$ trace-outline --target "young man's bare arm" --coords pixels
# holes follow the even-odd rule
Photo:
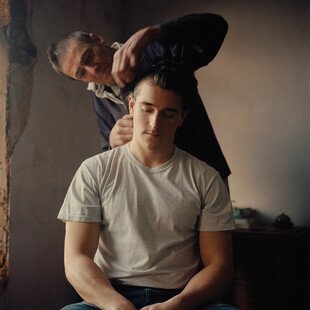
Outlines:
[[[98,245],[100,230],[100,223],[93,223],[69,222],[66,222],[65,249],[64,259],[66,276],[69,281],[84,300],[102,309],[109,310],[136,310],[136,308],[126,299],[114,290],[109,280],[104,273],[95,263],[93,259],[97,249]]]
[[[214,302],[226,290],[230,283],[233,271],[233,260],[231,234],[228,232],[199,232],[200,244],[200,252],[204,268],[192,278],[180,294],[163,303],[156,304],[145,307],[141,310],[180,310],[184,309],[189,310],[195,310],[206,304]]]

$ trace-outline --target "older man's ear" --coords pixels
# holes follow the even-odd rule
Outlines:
[[[89,35],[94,41],[100,45],[106,45],[106,44],[105,40],[101,37],[94,33],[89,33]]]

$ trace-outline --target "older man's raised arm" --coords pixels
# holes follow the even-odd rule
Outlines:
[[[218,52],[225,38],[228,28],[228,24],[222,16],[210,13],[201,13],[199,14],[191,14],[175,18],[168,22],[161,24],[148,26],[134,33],[125,43],[122,47],[115,52],[113,61],[112,74],[116,83],[121,87],[123,87],[134,79],[136,72],[141,69],[145,70],[147,66],[152,65],[154,61],[174,58],[185,63],[190,68],[194,71],[212,61]],[[141,59],[141,55],[146,51],[146,56]]]

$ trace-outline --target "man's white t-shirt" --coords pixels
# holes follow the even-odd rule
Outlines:
[[[101,222],[101,230],[99,244],[95,257],[95,262],[107,275],[111,279],[116,279],[128,285],[132,285],[171,289],[184,287],[197,271],[200,260],[199,254],[198,231],[224,231],[233,229],[235,225],[232,207],[227,190],[217,171],[201,161],[176,147],[172,157],[164,164],[155,168],[148,168],[138,161],[131,152],[128,144],[106,152],[102,153],[84,161],[76,173],[70,186],[59,214],[58,218],[64,221],[91,222]]]

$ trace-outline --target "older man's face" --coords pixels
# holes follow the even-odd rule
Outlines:
[[[111,72],[113,61],[114,50],[103,42],[95,42],[92,44],[84,44],[77,40],[73,39],[69,42],[67,52],[59,59],[61,71],[66,75],[77,80],[88,82],[94,82],[100,84],[113,84],[114,82]]]

